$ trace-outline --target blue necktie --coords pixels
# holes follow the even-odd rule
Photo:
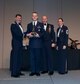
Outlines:
[[[61,28],[59,28],[58,34],[58,38],[59,37],[61,30]]]

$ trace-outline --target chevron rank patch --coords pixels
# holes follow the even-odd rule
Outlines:
[[[69,34],[69,30],[66,30],[66,34]]]

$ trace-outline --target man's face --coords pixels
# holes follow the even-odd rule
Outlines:
[[[33,21],[37,21],[38,19],[38,14],[37,13],[33,13],[32,15],[32,19]]]
[[[47,23],[47,16],[43,16],[42,19],[42,23],[45,24]]]
[[[58,25],[61,26],[65,23],[60,19],[58,21]]]
[[[15,19],[18,24],[22,22],[22,17],[21,16],[17,16]]]

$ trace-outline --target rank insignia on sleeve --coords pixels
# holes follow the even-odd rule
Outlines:
[[[69,34],[69,32],[70,31],[66,30],[66,34]]]

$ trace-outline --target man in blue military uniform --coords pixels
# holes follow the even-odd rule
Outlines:
[[[29,46],[30,60],[30,69],[31,73],[28,75],[32,76],[35,75],[40,76],[40,57],[42,53],[41,54],[42,46],[42,39],[44,32],[42,31],[44,31],[42,23],[41,24],[38,20],[38,16],[37,12],[33,12],[32,15],[32,22],[27,25],[27,30],[26,34],[29,38]]]
[[[12,46],[11,55],[10,61],[10,65],[11,75],[13,77],[20,77],[18,76],[23,75],[21,72],[21,60],[22,52],[22,48],[23,44],[22,46],[23,36],[23,29],[21,25],[22,17],[22,15],[18,14],[16,14],[15,18],[15,22],[11,24],[11,28],[12,40],[12,44],[11,42]]]
[[[54,67],[53,67],[53,59],[52,59],[53,57],[52,56],[54,56],[52,55],[52,47],[55,47],[55,32],[54,32],[54,26],[51,24],[48,23],[48,19],[47,16],[42,16],[42,23],[43,23],[44,29],[45,31],[44,39],[43,40],[44,42],[43,43],[44,45],[43,45],[44,47],[43,47],[43,50],[44,51],[43,54],[45,55],[43,56],[44,59],[43,59],[43,64],[44,66],[43,66],[43,70],[42,73],[45,73],[48,72],[49,75],[53,75],[53,72],[54,72]],[[45,64],[45,65],[44,64]]]
[[[65,26],[62,18],[59,18],[58,20],[58,24],[59,28],[57,30],[57,43],[58,57],[58,71],[60,74],[64,74],[67,73],[68,69],[67,71],[67,53],[68,39],[69,31],[67,26]]]

